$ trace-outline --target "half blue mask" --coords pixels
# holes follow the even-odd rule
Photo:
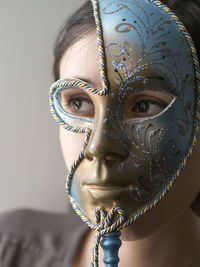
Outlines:
[[[85,134],[85,141],[79,157],[74,163],[66,178],[66,188],[73,206],[82,219],[93,228],[98,228],[100,224],[98,212],[102,210],[103,218],[112,210],[113,213],[117,212],[121,221],[115,229],[120,229],[130,224],[151,209],[165,196],[181,173],[193,149],[197,136],[199,121],[199,105],[200,79],[199,65],[196,51],[190,35],[174,13],[159,1],[139,0],[93,0],[94,17],[96,22],[100,61],[100,68],[102,79],[102,88],[96,88],[92,85],[78,79],[68,78],[58,81],[52,85],[50,93],[51,112],[59,123],[67,130]],[[67,111],[62,104],[62,94],[73,88],[79,89],[87,94],[93,104],[95,112],[93,117],[78,116]],[[98,211],[94,212],[98,206]]]

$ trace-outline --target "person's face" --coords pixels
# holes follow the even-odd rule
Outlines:
[[[99,119],[99,124],[95,123],[92,127],[92,131],[98,131],[101,133],[92,137],[92,142],[89,143],[85,151],[85,157],[83,161],[83,167],[77,169],[72,182],[80,207],[84,214],[92,220],[94,217],[94,209],[100,205],[109,210],[112,206],[119,206],[125,210],[130,216],[135,209],[133,198],[130,192],[134,190],[130,187],[134,182],[135,173],[130,174],[130,170],[122,169],[120,174],[118,165],[128,158],[126,149],[114,138],[110,138],[104,135],[102,129],[98,129],[98,124],[101,128],[101,123]],[[99,58],[96,34],[92,34],[77,42],[68,49],[61,60],[60,69],[60,78],[78,78],[88,82],[98,89],[102,89],[102,82],[99,67]],[[141,90],[143,91],[133,93],[124,104],[122,114],[123,119],[127,120],[135,118],[142,118],[153,117],[163,112],[173,100],[173,96],[160,91],[148,90]],[[61,95],[61,102],[64,101],[65,109],[69,113],[80,116],[89,118],[94,122],[96,113],[103,114],[106,109],[105,104],[110,102],[109,98],[100,101],[79,89],[72,88]],[[84,134],[73,133],[66,130],[60,126],[60,135],[61,145],[65,161],[69,170],[72,164],[79,156],[84,140]],[[192,201],[198,191],[197,187],[193,187],[188,197],[188,201]],[[116,93],[114,89],[111,93],[113,96],[110,101],[115,101],[114,95]],[[160,81],[151,80],[152,87]],[[194,181],[193,185],[198,183]]]

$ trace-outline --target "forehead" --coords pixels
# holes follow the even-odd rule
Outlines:
[[[99,54],[98,49],[97,36],[95,32],[88,35],[76,42],[68,49],[66,51],[61,60],[60,67],[60,78],[79,78],[90,82],[94,86],[99,89],[101,89],[102,85],[100,73],[99,60]]]

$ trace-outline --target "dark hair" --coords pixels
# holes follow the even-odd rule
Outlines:
[[[60,61],[65,51],[73,44],[84,36],[90,33],[96,29],[95,23],[93,15],[93,10],[91,2],[87,1],[84,5],[67,20],[61,29],[59,33],[55,43],[54,54],[54,62],[53,69],[54,79],[57,80],[59,79],[60,65]],[[200,59],[200,0],[161,0],[166,5],[179,17],[181,21],[185,26],[191,35],[196,46],[197,52]]]

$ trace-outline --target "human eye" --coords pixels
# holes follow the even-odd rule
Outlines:
[[[136,102],[133,106],[131,110],[132,113],[134,113],[140,117],[144,117],[149,116],[147,117],[153,116],[160,113],[161,112],[166,108],[167,104],[163,102],[159,101],[155,99],[142,99],[140,100],[136,100]]]
[[[123,112],[123,119],[136,118],[146,118],[154,116],[161,113],[169,104],[172,100],[174,97],[170,95],[163,93],[159,92],[143,91],[145,92],[132,94],[127,100],[124,105]]]
[[[65,89],[60,91],[59,93],[59,97],[60,103],[63,109],[67,112],[73,115],[85,117],[94,117],[94,106],[92,101],[88,94],[82,90],[77,88],[68,88],[70,89]]]

